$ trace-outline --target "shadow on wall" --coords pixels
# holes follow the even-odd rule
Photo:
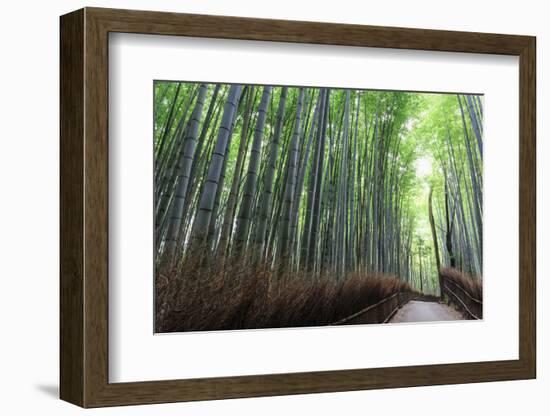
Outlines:
[[[59,386],[57,385],[49,384],[38,384],[40,385],[35,385],[35,389],[40,392],[52,398],[58,399],[59,397]]]

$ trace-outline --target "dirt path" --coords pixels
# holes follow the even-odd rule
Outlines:
[[[414,301],[410,301],[397,311],[395,315],[391,318],[390,323],[438,321],[463,320],[465,319],[462,314],[446,305],[434,302]]]

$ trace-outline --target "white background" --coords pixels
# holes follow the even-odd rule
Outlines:
[[[326,46],[120,34],[113,34],[110,39],[109,224],[109,299],[110,381],[119,382],[345,369],[514,359],[518,359],[518,278],[511,270],[518,270],[518,175],[518,88],[519,70],[517,57]],[[152,116],[154,79],[168,79],[266,83],[403,90],[473,92],[484,94],[484,320],[397,325],[376,325],[297,329],[274,329],[153,335],[153,176]],[[239,62],[224,66],[221,71],[218,62]],[[504,229],[509,238],[502,239]]]
[[[324,394],[183,404],[173,404],[87,411],[88,414],[200,415],[257,414],[363,414],[367,412],[388,414],[463,415],[467,413],[511,415],[519,414],[546,415],[549,409],[550,365],[544,350],[548,340],[547,309],[541,304],[550,294],[544,280],[543,240],[549,237],[548,221],[543,222],[542,213],[550,207],[543,189],[549,171],[541,167],[550,157],[550,146],[544,143],[543,130],[544,103],[550,101],[550,91],[547,87],[545,61],[550,53],[550,34],[544,2],[533,0],[518,2],[482,2],[470,0],[445,5],[437,1],[390,1],[370,3],[351,0],[327,1],[311,1],[280,0],[275,2],[195,0],[191,1],[54,1],[47,2],[22,1],[3,5],[0,21],[2,49],[0,114],[1,114],[0,188],[3,192],[0,220],[0,274],[2,281],[0,308],[2,335],[0,362],[2,399],[0,408],[4,414],[80,414],[82,410],[57,400],[58,370],[58,60],[58,15],[85,5],[149,9],[172,11],[400,26],[538,35],[538,162],[539,168],[538,233],[538,311],[539,347],[538,380],[331,394]]]

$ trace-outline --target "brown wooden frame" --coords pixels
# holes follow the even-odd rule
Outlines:
[[[85,407],[90,407],[324,392],[536,378],[536,278],[535,274],[536,222],[535,132],[536,118],[536,38],[523,36],[305,22],[91,8],[85,8],[63,16],[60,20],[61,38],[60,50],[61,80],[60,102],[61,158],[60,327],[60,395],[63,400]],[[519,360],[344,370],[333,371],[123,383],[109,383],[108,371],[108,32],[116,32],[356,46],[511,55],[519,56],[520,74],[520,123],[518,148],[520,157],[519,214]]]

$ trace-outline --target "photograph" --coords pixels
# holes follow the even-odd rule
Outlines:
[[[154,333],[238,330],[476,320],[482,320],[483,254],[483,94],[459,92],[429,92],[351,89],[341,87],[260,85],[168,80],[153,81],[153,129],[151,141],[154,154]]]
[[[9,395],[14,409],[31,402],[56,414],[79,412],[79,408],[127,407],[183,408],[241,415],[245,401],[252,414],[310,413],[312,408],[331,415],[343,408],[387,412],[389,393],[394,413],[437,414],[450,407],[458,413],[495,413],[495,407],[514,413],[539,408],[549,383],[540,383],[540,332],[541,222],[541,157],[550,156],[550,146],[539,146],[541,82],[541,46],[550,30],[540,7],[503,8],[495,20],[493,8],[475,3],[454,10],[383,3],[347,7],[340,2],[330,9],[294,1],[270,11],[258,2],[214,7],[145,4],[137,9],[77,6],[63,0],[64,8],[23,14],[35,30],[15,30],[19,81],[6,83],[16,98],[5,100],[14,108],[6,155],[14,212],[4,217],[15,233],[6,240],[16,253],[12,277],[25,273],[38,277],[32,286],[25,277],[4,279],[24,286],[8,291],[8,325],[15,325],[15,349],[39,343],[37,365],[28,365],[8,351],[10,377],[34,384]],[[34,259],[29,258],[28,235],[47,241]],[[37,122],[29,123],[28,97],[38,100]],[[33,71],[45,52],[56,59]],[[22,308],[20,292],[30,297],[32,308]],[[20,175],[28,176],[29,186],[16,183]]]

